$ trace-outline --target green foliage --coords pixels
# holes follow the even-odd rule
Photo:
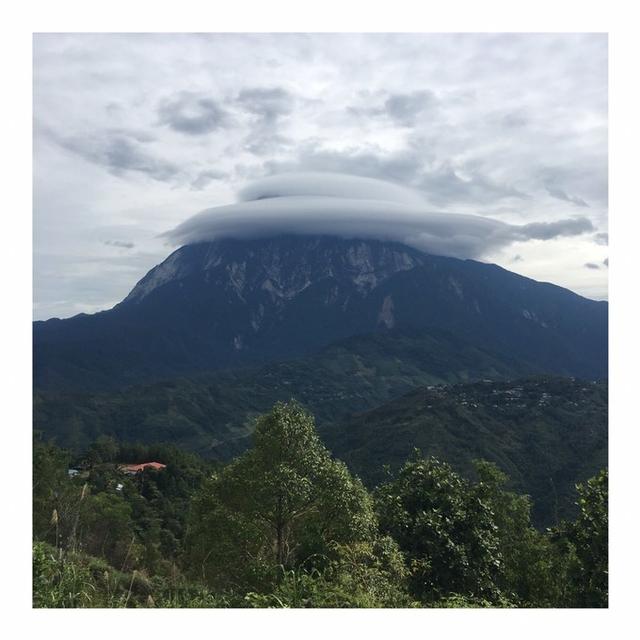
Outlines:
[[[375,534],[375,521],[371,499],[362,484],[350,475],[343,463],[333,460],[318,438],[312,417],[295,403],[277,403],[271,412],[258,420],[255,432],[255,446],[215,475],[205,486],[203,492],[194,500],[190,522],[189,556],[194,565],[200,567],[204,580],[220,586],[245,585],[249,588],[257,588],[274,573],[276,567],[292,568],[313,555],[326,555],[331,542],[348,543],[372,539]]]
[[[578,585],[578,606],[589,607],[608,607],[608,471],[602,470],[599,474],[578,487],[579,500],[578,498],[579,516],[568,528],[568,537],[574,545],[577,558],[579,562]]]
[[[367,608],[380,607],[406,607],[414,604],[406,591],[408,572],[403,556],[394,540],[387,536],[378,537],[372,542],[361,542],[348,545],[333,545],[333,558],[324,577],[330,588],[323,602],[317,606],[363,607]]]
[[[70,488],[67,471],[70,455],[49,443],[42,442],[37,434],[33,443],[33,532],[34,538],[47,539],[56,545],[56,527],[51,523],[54,510],[60,511]]]
[[[376,491],[377,506],[382,530],[393,537],[407,557],[410,571],[410,588],[413,595],[424,602],[433,602],[453,594],[496,600],[500,595],[498,581],[502,565],[497,528],[490,508],[449,465],[432,458],[424,460],[414,458],[403,466],[396,479],[383,484]]]
[[[430,607],[435,608],[512,608],[517,605],[512,602],[502,597],[492,601],[480,598],[475,598],[458,594],[454,594],[443,598],[429,605]]]
[[[89,447],[86,458],[87,462],[92,466],[97,464],[115,462],[118,460],[120,449],[119,445],[116,440],[111,437],[104,435],[100,435]]]
[[[531,502],[530,498],[505,489],[509,478],[493,464],[486,461],[478,460],[474,463],[477,480],[471,490],[475,496],[490,508],[497,533],[499,550],[502,560],[501,571],[497,579],[497,584],[501,592],[512,603],[539,607],[554,606],[563,601],[562,587],[566,582],[562,566],[566,561],[566,555],[559,552],[547,537],[538,532],[530,523]]]
[[[136,560],[140,552],[138,548],[134,549],[135,539],[132,516],[132,507],[121,494],[103,492],[88,496],[82,521],[82,547],[88,554],[107,558],[110,563],[125,568],[132,568],[136,566]]]
[[[95,588],[89,571],[84,567],[79,567],[75,564],[64,562],[58,558],[55,549],[41,543],[33,546],[33,599],[34,607],[54,608],[73,608],[91,606],[94,596]]]
[[[197,457],[166,445],[130,445],[102,439],[77,459],[36,437],[34,444],[34,492],[33,598],[35,607],[439,607],[607,607],[608,590],[607,470],[577,487],[578,516],[542,533],[531,525],[532,499],[513,490],[507,475],[493,463],[476,459],[469,480],[435,457],[423,459],[417,453],[375,490],[373,498],[342,462],[333,459],[318,437],[312,417],[298,403],[279,404],[257,420],[254,447],[224,467],[214,467]],[[168,465],[161,471],[147,470],[130,478],[121,473],[119,463],[158,460]],[[75,478],[66,474],[70,462],[81,470]]]
[[[412,593],[429,606],[514,606],[537,607],[607,606],[607,565],[606,470],[579,488],[581,513],[577,520],[543,535],[530,524],[530,498],[505,490],[509,478],[490,462],[475,461],[476,483],[469,483],[456,475],[449,466],[434,459],[423,460],[415,459],[405,465],[396,479],[383,484],[376,493],[381,525],[398,543],[407,556],[411,573],[410,584]]]
[[[250,592],[243,598],[247,607],[296,608],[368,608],[416,606],[404,589],[407,572],[402,555],[393,540],[387,537],[382,537],[373,542],[331,545],[331,559],[325,557],[324,569],[304,565],[289,569],[280,566],[280,574],[272,590],[267,593]]]
[[[103,559],[76,553],[62,553],[45,543],[34,543],[33,548],[33,606],[44,608],[74,608],[175,607],[205,607],[230,606],[230,600],[212,594],[201,586],[188,583],[178,576],[170,580],[157,576],[150,580],[145,571],[134,570],[130,572],[117,570]]]
[[[212,593],[205,588],[199,585],[190,585],[187,586],[169,590],[166,594],[162,593],[154,598],[148,599],[145,606],[149,607],[166,608],[225,608],[242,606],[244,602],[239,602],[236,598]]]

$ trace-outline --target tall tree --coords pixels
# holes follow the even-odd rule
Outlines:
[[[506,489],[509,479],[495,464],[482,460],[473,462],[478,481],[472,486],[472,493],[492,511],[502,563],[497,580],[501,591],[510,601],[527,606],[545,607],[550,606],[562,606],[566,600],[567,566],[571,559],[564,549],[556,547],[547,535],[542,534],[531,525],[531,501],[529,496],[521,495]]]
[[[259,577],[277,566],[289,568],[310,558],[328,555],[331,542],[346,543],[371,540],[376,536],[376,522],[371,499],[361,482],[350,475],[345,465],[333,459],[319,440],[312,417],[296,402],[276,404],[270,413],[259,418],[256,425],[253,448],[213,476],[193,503],[190,522],[189,553],[208,581],[236,584],[243,581],[253,587],[258,587]]]
[[[424,460],[416,456],[403,466],[396,478],[380,486],[376,493],[381,530],[393,537],[407,557],[411,574],[410,583],[413,595],[427,604],[455,594],[493,601],[500,599],[500,593],[497,585],[502,563],[496,526],[491,509],[449,465],[432,458]]]

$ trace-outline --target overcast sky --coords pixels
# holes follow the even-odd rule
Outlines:
[[[34,37],[34,318],[62,317],[108,308],[122,299],[144,274],[173,250],[171,234],[162,236],[202,210],[238,202],[238,192],[262,177],[294,172],[331,172],[387,180],[418,191],[428,212],[462,214],[456,221],[487,217],[509,229],[508,242],[486,243],[481,258],[534,278],[553,282],[595,299],[607,298],[607,41],[605,35],[353,35],[349,34],[73,35],[46,34]]]

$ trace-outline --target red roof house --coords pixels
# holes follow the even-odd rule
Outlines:
[[[133,475],[143,471],[144,469],[151,468],[158,471],[166,468],[166,465],[158,462],[145,462],[147,463],[135,464],[130,464],[120,465],[120,470],[128,474]]]

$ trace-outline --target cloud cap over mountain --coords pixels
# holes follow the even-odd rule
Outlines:
[[[344,174],[299,172],[276,175],[251,183],[240,191],[238,203],[207,209],[195,215],[163,235],[174,245],[192,244],[230,237],[258,237],[283,234],[301,235],[306,234],[370,238],[397,241],[430,253],[461,258],[481,258],[489,252],[517,241],[542,240],[578,235],[593,230],[593,225],[587,218],[581,217],[519,225],[509,224],[486,216],[431,211],[422,195],[418,192],[386,181]]]
[[[396,182],[423,193],[428,211],[481,216],[516,225],[546,223],[541,229],[529,228],[529,235],[553,232],[546,225],[582,215],[595,226],[591,233],[515,243],[483,254],[483,260],[513,269],[512,257],[519,254],[518,272],[534,279],[556,283],[591,298],[607,298],[607,269],[584,269],[585,262],[600,263],[607,257],[608,207],[608,35],[599,33],[344,33],[35,33],[33,40],[33,233],[34,316],[41,319],[109,308],[121,300],[147,271],[166,257],[166,241],[157,234],[180,225],[191,213],[236,202],[236,194],[247,182],[288,172],[334,172]],[[128,250],[106,242],[116,240],[136,245]]]

